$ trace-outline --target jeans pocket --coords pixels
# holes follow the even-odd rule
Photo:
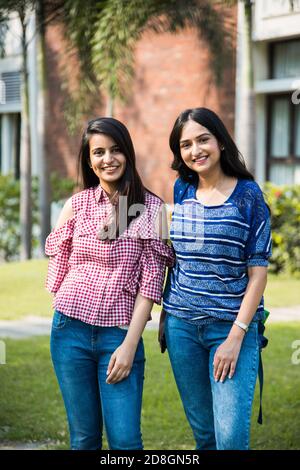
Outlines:
[[[56,330],[60,330],[64,328],[69,321],[70,323],[71,319],[69,317],[60,312],[56,310],[54,313],[52,324],[52,329]]]

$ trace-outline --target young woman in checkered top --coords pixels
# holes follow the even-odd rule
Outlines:
[[[51,336],[51,352],[53,364],[65,404],[70,430],[71,449],[102,449],[102,429],[105,425],[108,444],[111,449],[143,449],[140,422],[145,361],[142,334],[151,312],[153,302],[160,303],[166,266],[170,266],[174,263],[173,252],[162,238],[165,228],[165,217],[161,217],[162,201],[144,187],[136,170],[134,148],[128,131],[122,123],[112,118],[99,118],[89,122],[83,135],[79,158],[84,189],[70,198],[62,210],[55,228],[47,238],[45,251],[50,258],[46,285],[48,290],[54,293],[54,314]]]

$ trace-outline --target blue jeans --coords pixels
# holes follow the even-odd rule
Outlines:
[[[121,344],[127,334],[126,330],[115,327],[97,327],[69,317],[55,310],[53,319],[50,344],[53,364],[64,401],[68,419],[70,433],[71,449],[76,450],[96,450],[102,448],[102,431],[104,422],[108,442],[110,449],[126,450],[139,449],[143,448],[140,424],[145,361],[143,339],[139,341],[131,372],[127,378],[115,384],[106,384],[106,372],[111,355]]]
[[[251,414],[259,361],[259,353],[257,323],[252,322],[242,344],[235,372],[232,379],[226,378],[223,383],[214,381],[213,372],[213,360],[217,347],[225,341],[232,326],[230,322],[220,321],[204,326],[193,325],[171,315],[167,315],[165,322],[165,331],[167,348],[174,375],[186,415],[193,432],[196,442],[196,449],[209,450],[248,450],[249,444]]]

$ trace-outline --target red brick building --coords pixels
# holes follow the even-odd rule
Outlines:
[[[189,107],[207,106],[219,113],[233,134],[234,128],[235,88],[235,63],[236,49],[232,50],[231,59],[223,71],[223,86],[216,86],[211,65],[211,56],[207,43],[200,42],[196,30],[188,29],[178,34],[163,34],[145,33],[136,46],[135,59],[135,77],[132,83],[130,98],[126,104],[116,103],[114,116],[124,122],[131,133],[136,151],[138,168],[145,185],[168,202],[172,201],[172,185],[176,175],[170,168],[172,157],[168,144],[169,135],[176,118],[181,111]],[[33,12],[28,28],[28,38],[31,38],[28,49],[28,67],[30,106],[31,134],[32,173],[39,176],[42,172],[41,157],[45,145],[49,172],[57,171],[60,175],[76,179],[77,161],[81,132],[72,137],[68,131],[64,114],[64,110],[69,88],[76,88],[76,60],[67,53],[67,45],[61,29],[58,25],[48,25],[46,33],[46,65],[47,87],[49,91],[49,103],[43,107],[42,86],[39,82],[39,46],[35,32],[35,16]],[[20,26],[16,15],[12,15],[6,37],[5,48],[5,58],[0,59],[0,84],[4,85],[3,100],[0,92],[0,173],[6,174],[12,172],[18,179],[20,175],[21,113],[21,97],[20,93],[22,58],[20,39],[21,35]],[[106,101],[99,91],[99,102],[91,112],[89,118],[105,115]],[[236,8],[233,8],[231,22],[234,37],[236,30]],[[42,116],[45,111],[47,121],[43,145],[43,133]]]
[[[137,44],[135,58],[135,77],[132,83],[131,96],[126,104],[116,103],[114,116],[124,122],[131,134],[137,155],[137,165],[145,185],[169,203],[172,199],[172,186],[176,176],[175,172],[170,169],[172,158],[168,143],[169,135],[176,118],[181,111],[189,107],[204,106],[211,108],[221,115],[232,134],[234,127],[235,87],[235,50],[232,51],[232,60],[224,71],[223,86],[216,86],[210,63],[210,53],[206,44],[199,41],[196,31],[189,29],[177,35],[146,33]],[[70,137],[63,119],[64,95],[62,90],[60,77],[62,68],[70,67],[69,75],[72,80],[72,65],[66,64],[64,40],[58,26],[47,29],[47,62],[50,97],[50,106],[48,114],[47,138],[47,153],[51,171],[56,171],[65,176],[76,177],[76,167],[80,136]],[[91,113],[91,118],[105,114],[105,97],[102,97],[102,108],[99,104]]]

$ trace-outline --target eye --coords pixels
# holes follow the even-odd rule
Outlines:
[[[120,148],[118,147],[116,147],[112,149],[112,152],[116,154],[121,152]]]
[[[93,154],[93,155],[97,155],[102,156],[104,153],[104,151],[100,149],[98,149],[94,151]]]
[[[200,141],[200,143],[204,143],[208,141],[209,140],[206,136],[206,138],[202,138],[198,141]]]
[[[186,149],[191,145],[188,143],[183,143],[181,146],[181,148]]]

